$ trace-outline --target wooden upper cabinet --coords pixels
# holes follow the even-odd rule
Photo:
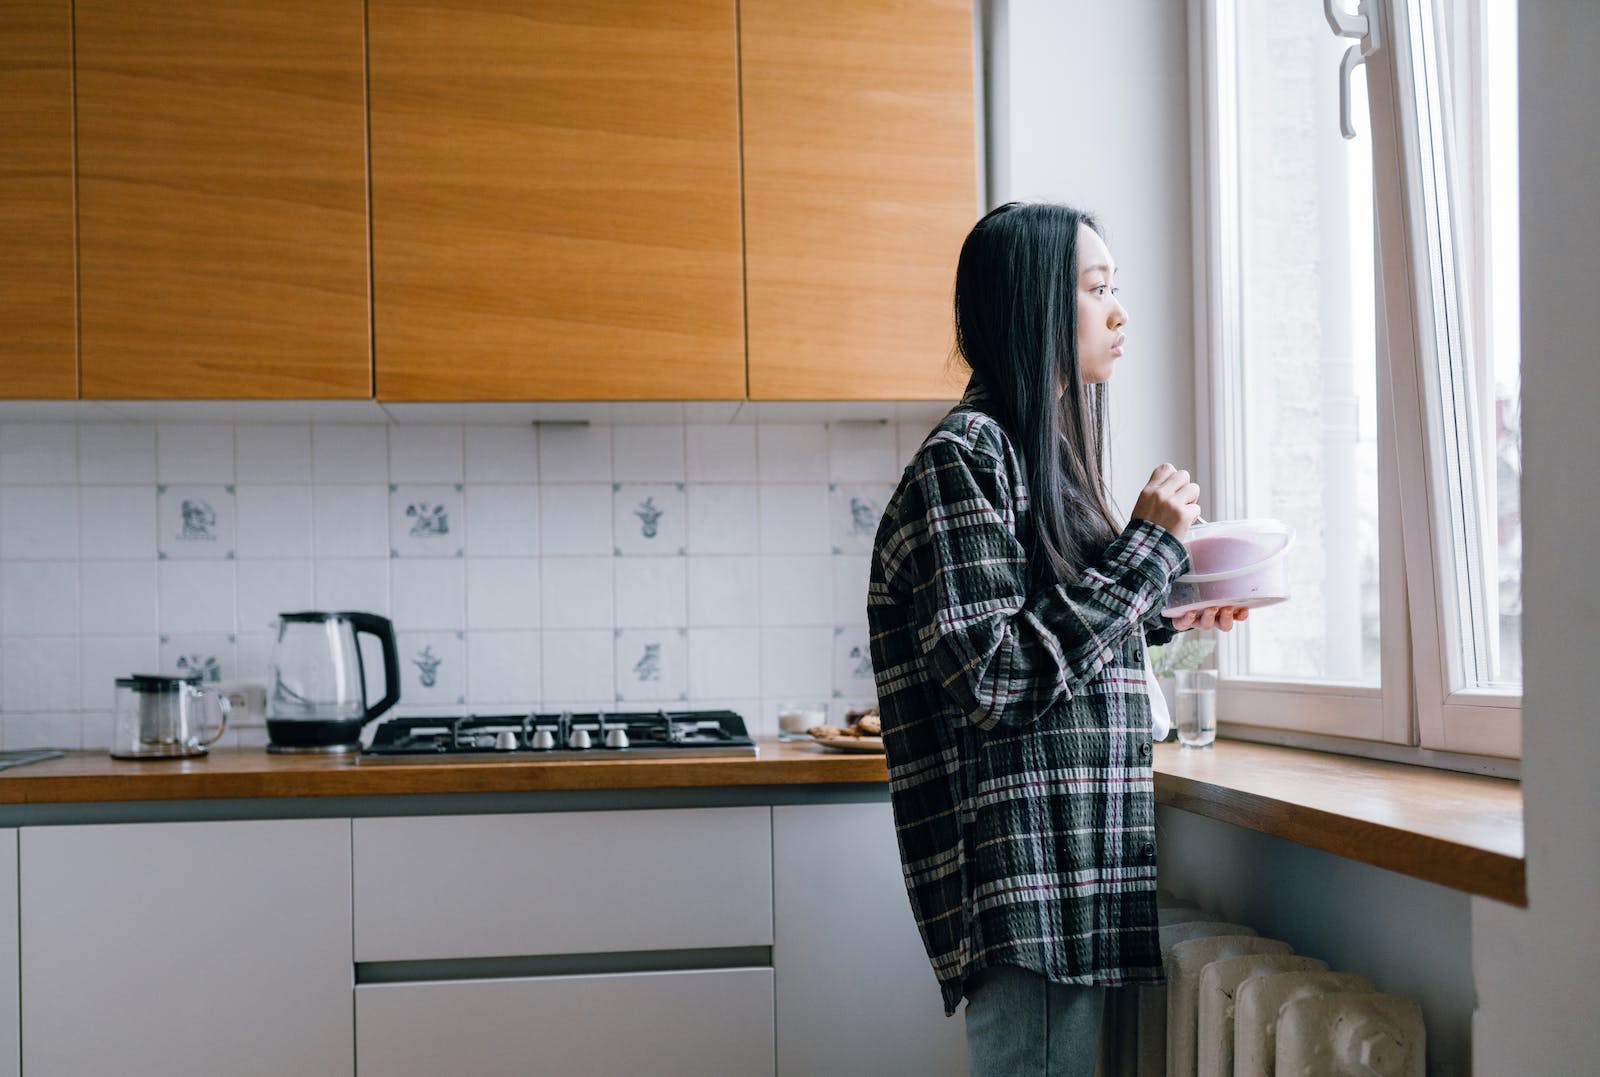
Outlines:
[[[385,400],[661,399],[742,398],[745,391],[734,0],[370,0],[369,17],[377,396]]]
[[[955,399],[965,381],[948,361],[954,346],[952,302],[954,273],[961,242],[978,216],[972,9],[968,0],[740,0],[740,21],[750,398],[755,399]]]
[[[77,396],[72,164],[72,9],[68,0],[0,0],[0,238],[0,398],[73,398]]]
[[[331,398],[371,396],[363,17],[362,0],[160,0],[76,0],[76,24],[82,391],[89,398]]]

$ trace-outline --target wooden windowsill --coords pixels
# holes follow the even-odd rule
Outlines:
[[[1516,781],[1226,739],[1208,750],[1186,750],[1173,743],[1157,744],[1153,753],[1157,802],[1476,895],[1526,907],[1521,787]]]

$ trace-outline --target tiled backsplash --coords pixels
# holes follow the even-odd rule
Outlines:
[[[903,466],[942,408],[883,405],[887,418],[829,421],[823,406],[783,408],[749,422],[698,423],[693,405],[657,408],[654,423],[321,425],[312,423],[0,422],[0,746],[104,747],[114,678],[138,671],[197,671],[213,682],[264,681],[277,612],[311,608],[372,610],[395,620],[403,669],[400,713],[674,705],[734,708],[758,731],[773,732],[775,707],[782,698],[831,699],[841,708],[873,699],[865,636],[866,559],[879,514]],[[242,743],[261,743],[262,730],[244,729]]]

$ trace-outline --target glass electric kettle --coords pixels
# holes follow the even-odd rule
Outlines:
[[[341,752],[359,750],[361,728],[390,709],[400,697],[397,645],[391,620],[371,613],[306,611],[279,614],[278,633],[268,672],[267,723],[270,752]],[[366,633],[381,643],[385,688],[383,697],[375,703],[368,703],[362,654],[357,637]]]

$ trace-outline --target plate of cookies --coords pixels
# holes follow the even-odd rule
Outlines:
[[[851,711],[846,714],[847,726],[825,724],[812,727],[806,731],[818,745],[837,751],[867,753],[880,753],[884,751],[879,712],[875,706],[862,711]]]

